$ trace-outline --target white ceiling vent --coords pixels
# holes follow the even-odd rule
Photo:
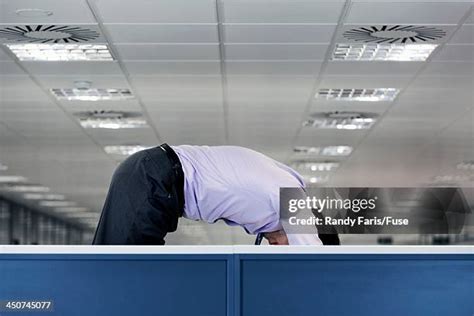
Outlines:
[[[20,26],[7,26],[0,29],[0,37],[11,42],[38,43],[80,43],[94,41],[100,37],[100,33],[92,28],[81,26],[53,25],[22,25]]]
[[[344,38],[351,41],[367,43],[386,44],[391,44],[400,43],[404,44],[419,43],[427,43],[434,42],[446,36],[446,31],[434,27],[407,25],[381,25],[379,26],[365,26],[354,28],[347,30],[342,34]]]
[[[340,129],[347,130],[366,129],[370,129],[376,121],[377,114],[373,113],[362,112],[342,111],[334,111],[330,112],[317,112],[310,115],[311,118],[303,122],[303,126],[307,127],[311,127],[323,129]]]
[[[110,129],[133,128],[139,128],[148,126],[146,120],[142,117],[141,113],[135,112],[113,111],[109,111],[101,110],[99,111],[91,111],[81,112],[75,113],[75,116],[79,118],[80,124],[85,128],[101,128]]]

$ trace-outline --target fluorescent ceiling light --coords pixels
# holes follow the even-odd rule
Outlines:
[[[8,185],[4,187],[5,190],[15,192],[49,192],[50,190],[49,188],[44,186],[39,185],[35,185],[23,184],[21,185]]]
[[[331,100],[340,101],[357,101],[372,102],[389,101],[393,101],[399,93],[399,89],[391,88],[385,88],[363,89],[348,89],[343,88],[339,89],[320,89],[315,97],[319,99]]]
[[[337,129],[346,130],[369,129],[373,126],[376,121],[376,115],[371,113],[361,113],[345,111],[335,111],[333,112],[319,112],[311,114],[311,118],[303,122],[303,127],[312,127],[322,129]]]
[[[465,161],[458,164],[457,164],[456,168],[459,170],[474,171],[474,161]]]
[[[82,112],[74,114],[79,118],[81,126],[85,128],[99,128],[110,129],[133,128],[140,128],[148,126],[146,120],[142,118],[141,114],[134,112],[112,111],[91,111],[87,112]]]
[[[18,16],[30,18],[45,17],[53,15],[53,12],[48,10],[41,9],[35,8],[28,8],[24,9],[19,9],[15,11],[15,12]]]
[[[474,177],[470,177],[466,175],[438,175],[433,178],[433,182],[436,183],[454,183],[469,182],[474,180]]]
[[[55,211],[62,213],[79,212],[85,212],[89,211],[89,209],[84,207],[78,207],[70,206],[72,207],[67,206],[69,207],[61,207],[55,208]]]
[[[294,147],[294,152],[300,154],[316,155],[323,156],[347,156],[351,154],[353,150],[354,149],[350,146],[341,145],[339,146],[332,146],[316,147],[302,146],[298,146]]]
[[[332,60],[361,61],[424,61],[428,58],[438,45],[434,44],[337,44],[332,56]]]
[[[62,207],[75,206],[76,204],[76,203],[69,201],[60,201],[57,200],[53,201],[43,201],[39,202],[40,207],[41,206],[50,207]]]
[[[99,88],[101,89],[91,88],[86,89],[70,88],[61,89],[59,88],[55,88],[50,90],[53,95],[59,100],[78,101],[94,101],[117,100],[121,100],[134,99],[134,97],[129,89]]]
[[[104,120],[98,119],[86,119],[80,120],[80,123],[83,128],[93,128],[114,129],[137,128],[146,127],[147,125],[146,121],[143,119],[132,118],[134,119],[102,119]]]
[[[106,44],[33,44],[29,43],[27,44],[5,44],[17,57],[20,61],[112,61],[113,58]]]
[[[310,176],[306,176],[304,177],[305,181],[310,183],[311,184],[319,184],[327,182],[329,180],[329,176],[327,175],[312,175]]]
[[[23,195],[24,200],[25,199],[32,200],[64,200],[65,198],[65,196],[60,194],[51,194],[31,193],[27,193]]]
[[[101,215],[99,213],[91,212],[77,212],[75,213],[68,213],[65,215],[69,218],[84,219],[99,219],[97,218]]]
[[[330,171],[334,170],[338,168],[340,164],[337,162],[315,162],[297,161],[299,162],[294,162],[292,165],[295,169],[309,171],[315,172],[320,171]]]
[[[12,175],[0,175],[0,183],[15,183],[26,182],[27,180],[25,177]]]
[[[144,150],[149,148],[151,147],[147,147],[139,145],[120,145],[116,146],[113,145],[109,146],[105,146],[104,149],[106,153],[111,154],[117,155],[128,156],[133,154],[139,151]]]

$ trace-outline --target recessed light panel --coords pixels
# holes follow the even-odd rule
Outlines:
[[[150,148],[151,147],[147,147],[139,145],[122,145],[114,146],[116,145],[112,145],[110,146],[105,146],[104,149],[106,153],[115,155],[128,156],[140,151],[143,150]]]
[[[438,45],[434,44],[337,44],[332,57],[332,60],[354,61],[424,61],[428,58]]]
[[[32,200],[64,200],[65,198],[65,196],[60,194],[51,194],[31,193],[27,193],[23,195],[24,200],[25,199]]]
[[[50,201],[46,200],[48,201],[43,201],[39,202],[40,207],[41,206],[48,207],[64,207],[75,206],[76,204],[76,203],[68,201],[57,201],[59,200]]]
[[[389,101],[393,101],[399,92],[399,89],[391,88],[385,88],[363,89],[349,89],[345,88],[337,89],[325,89],[327,88],[319,90],[315,97],[319,99],[331,100],[340,101],[357,101],[372,102]]]
[[[31,43],[27,44],[5,44],[17,57],[20,61],[112,61],[113,58],[106,44],[36,44]]]
[[[88,208],[82,207],[70,206],[66,206],[68,207],[59,207],[55,208],[55,211],[62,213],[66,213],[81,212],[85,212],[89,211]]]
[[[3,187],[1,187],[7,191],[16,192],[48,192],[51,190],[47,187],[39,185],[27,184],[14,184],[12,185],[7,185]]]
[[[318,147],[302,146],[298,146],[294,147],[294,152],[298,154],[302,154],[320,156],[347,156],[351,154],[353,149],[351,146],[348,146],[342,145],[340,146],[330,146]]]
[[[322,171],[332,171],[338,168],[340,163],[336,162],[332,162],[328,161],[324,162],[313,162],[301,161],[297,161],[292,164],[292,167],[298,170],[315,172]]]
[[[454,184],[458,183],[469,182],[474,180],[474,177],[466,175],[438,175],[433,178],[433,183],[448,184]]]
[[[50,90],[55,97],[59,100],[78,101],[95,101],[118,100],[124,100],[133,99],[134,97],[129,89],[118,89],[108,88],[98,89],[92,88],[86,89],[68,88],[62,89],[56,88]]]
[[[376,115],[372,113],[364,113],[344,111],[334,111],[332,112],[318,112],[311,115],[311,118],[303,122],[303,127],[310,127],[322,129],[331,129],[352,130],[369,129],[375,124],[376,120]]]
[[[12,175],[0,175],[0,183],[13,183],[26,182],[27,180],[25,177]]]
[[[79,118],[80,123],[83,128],[92,128],[113,129],[136,128],[142,128],[148,126],[146,120],[142,117],[140,113],[133,112],[113,111],[87,111],[74,114]]]
[[[312,175],[310,176],[305,176],[303,177],[305,181],[306,182],[310,184],[320,184],[325,183],[329,181],[329,176],[327,175]]]
[[[459,170],[468,171],[474,171],[474,161],[465,161],[460,163],[455,167]]]
[[[93,212],[69,212],[71,213],[66,213],[66,215],[68,218],[81,219],[98,219],[98,218],[100,214]]]

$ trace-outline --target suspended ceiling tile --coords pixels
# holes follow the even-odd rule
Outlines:
[[[221,78],[218,76],[169,76],[153,77],[133,76],[133,81],[138,93],[144,101],[152,101],[161,100],[164,102],[170,100],[185,100],[189,102],[193,102],[197,100],[203,101],[205,100],[216,101],[222,101],[222,93]]]
[[[195,100],[191,102],[187,100],[167,100],[163,101],[145,100],[144,103],[146,107],[151,114],[159,117],[161,113],[175,112],[180,113],[184,113],[196,111],[200,111],[204,113],[214,112],[223,110],[223,104],[222,100],[215,100],[214,102],[207,100]]]
[[[416,79],[410,86],[409,92],[416,92],[416,89],[421,89],[425,90],[423,93],[424,100],[428,94],[430,97],[433,93],[433,90],[441,91],[446,90],[452,90],[456,97],[461,97],[463,94],[459,92],[466,92],[470,90],[474,85],[474,76],[470,75],[464,76],[436,75],[427,76],[425,75],[419,75]],[[452,93],[448,96],[452,99]]]
[[[92,23],[96,23],[92,13],[89,8],[85,0],[41,0],[41,2],[34,0],[16,0],[12,1],[8,0],[2,0],[0,3],[0,10],[2,13],[0,16],[0,23],[9,24],[13,23],[16,24],[71,24]],[[30,17],[24,17],[16,14],[15,10],[29,8],[46,10],[51,12],[52,14],[48,16]]]
[[[474,46],[470,45],[445,45],[438,54],[436,54],[432,60],[435,61],[465,61],[474,62]]]
[[[216,25],[191,25],[157,24],[106,24],[105,27],[108,31],[113,43],[218,43],[218,34]]]
[[[319,88],[374,88],[378,87],[395,88],[402,88],[407,85],[413,76],[397,75],[396,76],[392,75],[351,75],[324,75],[319,85]]]
[[[268,25],[264,24],[253,24],[249,25],[245,24],[224,24],[224,39],[226,43],[329,43],[337,25],[313,25],[309,24],[305,25],[300,25],[272,24]]]
[[[160,1],[138,0],[121,2],[119,6],[115,0],[93,0],[101,17],[105,23],[216,23],[215,1],[209,0],[195,0],[191,1],[183,0],[168,0]]]
[[[3,61],[14,61],[10,57],[5,51],[0,48],[0,62]]]
[[[76,75],[67,74],[63,75],[39,75],[35,77],[41,82],[41,84],[47,88],[75,88],[75,81],[89,81],[92,88],[129,88],[128,83],[124,75],[94,75],[88,74]]]
[[[325,73],[329,75],[376,75],[380,76],[389,74],[392,75],[404,75],[406,76],[413,75],[420,69],[424,62],[408,62],[404,63],[396,62],[374,61],[333,61],[329,62]]]
[[[8,101],[27,101],[29,100],[38,102],[41,101],[50,101],[45,93],[27,76],[20,75],[22,76],[0,76],[0,109]]]
[[[159,128],[160,135],[163,141],[169,144],[176,145],[181,145],[185,144],[192,145],[226,145],[224,137],[224,127],[222,119],[221,121],[205,122],[197,122],[181,126],[177,126],[176,122],[168,123],[157,121]]]
[[[259,75],[257,76],[228,76],[227,80],[228,90],[228,100],[232,102],[236,101],[253,102],[263,104],[270,102],[293,102],[298,103],[307,101],[311,94],[312,88],[315,78],[312,76],[297,76],[265,75]]]
[[[223,2],[223,15],[226,23],[337,23],[340,14],[344,3],[345,2],[336,0],[332,1],[285,1],[251,0],[243,1],[227,0]]]
[[[344,23],[353,24],[366,24],[370,23],[379,24],[457,24],[463,16],[470,8],[470,3],[448,3],[450,2],[435,3],[411,2],[413,3],[399,2],[359,2],[353,3]]]
[[[31,73],[35,75],[68,75],[72,76],[79,75],[77,76],[88,75],[118,75],[122,73],[118,63],[114,62],[94,61],[84,62],[80,61],[58,62],[45,62],[31,61],[29,62],[22,62],[25,68]]]
[[[220,62],[216,61],[182,61],[178,62],[174,61],[170,62],[162,61],[149,61],[145,62],[137,61],[127,61],[123,63],[131,75],[213,75],[220,74]]]
[[[26,73],[17,65],[13,62],[11,61],[0,61],[0,75],[21,75]]]
[[[340,144],[345,145],[355,146],[360,139],[366,134],[366,130],[344,130],[322,129],[317,129],[308,127],[304,127],[299,134],[296,141],[297,144],[303,146],[319,146],[325,144],[329,142],[336,146]]]
[[[315,75],[319,72],[322,62],[290,61],[283,61],[279,62],[269,61],[226,61],[227,74],[232,75],[304,75]]]
[[[444,75],[465,76],[472,76],[474,72],[474,63],[470,62],[442,61],[434,61],[430,62],[423,72],[423,75]]]
[[[122,60],[220,60],[219,48],[219,44],[170,44],[135,44],[131,45],[119,44],[116,47]]]
[[[120,129],[116,130],[106,129],[88,129],[87,131],[93,138],[98,143],[103,146],[110,145],[145,144],[157,144],[158,140],[155,135],[151,128],[135,128],[133,129]]]
[[[296,44],[226,44],[225,49],[226,60],[323,60],[328,47],[328,45],[322,44],[321,45],[315,44],[306,45]]]
[[[468,24],[474,24],[474,10],[472,10],[471,13],[465,23]]]
[[[461,44],[474,45],[474,25],[470,24],[471,25],[467,24],[461,26],[453,36],[449,42],[451,44]]]

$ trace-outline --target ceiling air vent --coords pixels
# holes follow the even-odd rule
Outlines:
[[[355,28],[348,30],[343,33],[344,38],[349,40],[367,43],[388,44],[403,43],[425,43],[443,38],[447,33],[443,30],[433,27],[406,25],[384,25],[380,26],[368,26]]]
[[[137,128],[146,127],[147,123],[140,113],[136,112],[112,111],[107,111],[102,110],[98,111],[91,111],[81,112],[75,113],[75,116],[79,118],[80,124],[85,128],[101,128],[110,129],[133,128]]]
[[[24,25],[20,26],[8,26],[0,29],[0,37],[15,42],[38,43],[79,43],[92,41],[97,39],[100,35],[98,32],[92,29],[80,26],[50,25]]]
[[[303,126],[308,127],[312,127],[322,129],[342,129],[347,130],[366,129],[370,129],[376,121],[377,114],[364,112],[340,111],[334,111],[330,112],[318,112],[314,113],[310,116],[311,118],[303,122]]]
[[[435,27],[407,25],[381,25],[379,26],[362,26],[346,28],[340,37],[333,53],[332,60],[365,61],[425,61],[446,37],[448,28],[444,27]]]

